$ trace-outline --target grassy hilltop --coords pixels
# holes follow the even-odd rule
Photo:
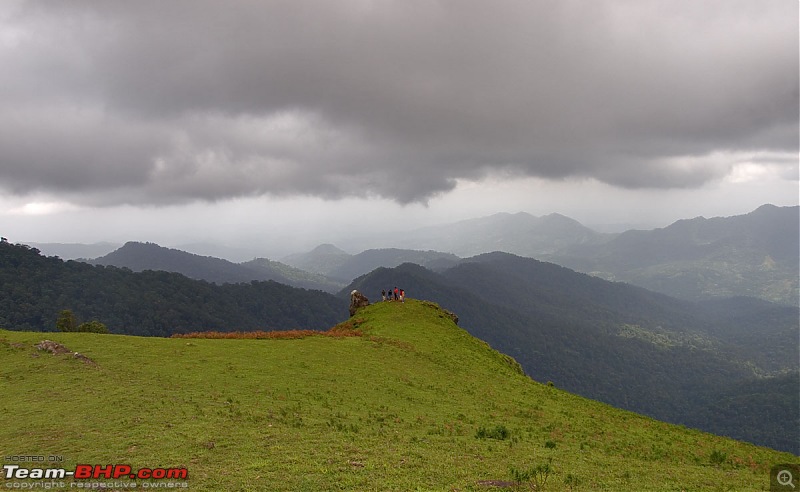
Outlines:
[[[573,395],[523,376],[516,363],[456,326],[435,304],[411,300],[404,303],[380,303],[360,310],[350,322],[363,336],[337,338],[318,336],[287,340],[167,339],[107,335],[0,331],[0,456],[23,455],[62,456],[65,469],[80,464],[128,464],[134,468],[187,467],[189,490],[493,490],[521,478],[546,490],[769,490],[769,469],[773,464],[798,461],[794,456],[660,422]],[[48,337],[94,361],[37,351],[33,346]]]

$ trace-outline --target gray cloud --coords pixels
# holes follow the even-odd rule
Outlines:
[[[652,0],[639,2],[517,1],[273,1],[74,1],[24,1],[0,6],[0,87],[0,186],[15,193],[57,191],[85,204],[168,203],[257,195],[384,196],[403,202],[420,201],[453,188],[457,179],[478,179],[496,172],[549,178],[588,177],[628,188],[694,187],[727,174],[736,162],[724,156],[737,153],[798,153],[798,6],[796,2]]]

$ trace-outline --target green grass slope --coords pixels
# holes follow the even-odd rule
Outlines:
[[[144,338],[108,335],[0,331],[0,456],[61,456],[67,470],[78,464],[126,464],[136,468],[186,467],[189,490],[494,490],[497,485],[510,486],[514,476],[530,475],[526,487],[536,479],[544,490],[769,490],[769,466],[798,460],[795,456],[659,422],[573,395],[525,377],[515,362],[459,328],[434,304],[411,300],[405,303],[380,303],[360,310],[353,320],[364,333],[363,337],[333,338],[315,336],[294,340],[222,340]],[[47,336],[94,361],[37,351],[33,346]]]

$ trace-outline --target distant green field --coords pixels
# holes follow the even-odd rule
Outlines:
[[[223,340],[144,338],[110,335],[0,331],[0,457],[3,465],[18,464],[27,469],[43,466],[37,462],[11,462],[27,455],[64,460],[44,465],[74,469],[77,464],[125,464],[133,468],[186,468],[189,478],[152,480],[104,478],[62,481],[89,484],[110,483],[120,491],[131,485],[188,486],[188,490],[503,490],[496,487],[541,490],[769,490],[769,469],[773,464],[798,462],[798,457],[664,423],[613,408],[534,381],[519,372],[517,364],[459,328],[436,305],[412,300],[372,305],[354,317],[364,336],[344,338],[312,337],[294,340]],[[69,356],[38,351],[33,346],[47,337],[91,359],[94,364]],[[43,481],[5,478],[0,486],[8,490]]]

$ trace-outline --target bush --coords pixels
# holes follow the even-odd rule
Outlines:
[[[106,325],[96,320],[91,320],[93,321],[86,322],[79,325],[76,330],[78,332],[88,332],[93,333],[108,334],[109,331]]]
[[[486,439],[486,438],[499,440],[503,440],[507,439],[510,435],[510,431],[503,425],[497,425],[492,429],[488,429],[482,426],[477,430],[475,437],[479,439]]]
[[[721,451],[714,449],[716,450],[712,451],[709,457],[711,464],[718,466],[724,464],[727,458],[727,454]]]
[[[514,482],[519,485],[527,484],[532,490],[539,490],[544,488],[550,474],[553,470],[551,466],[552,459],[548,459],[547,463],[540,464],[532,467],[527,470],[518,470],[512,466],[510,469],[511,476]],[[572,487],[573,483],[569,483],[568,486]]]

